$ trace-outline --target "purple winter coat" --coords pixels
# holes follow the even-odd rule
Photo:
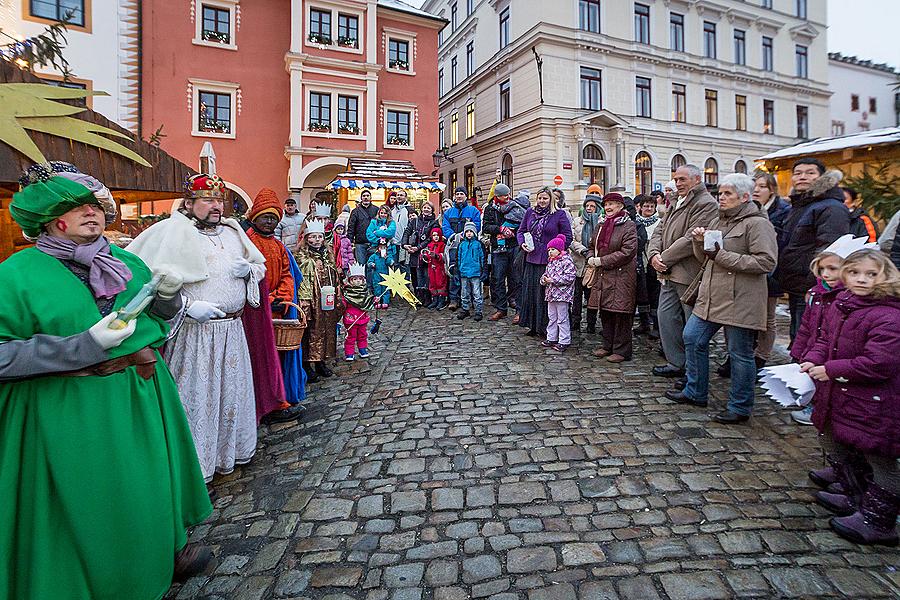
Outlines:
[[[803,314],[800,326],[791,344],[790,356],[797,363],[804,362],[804,356],[822,335],[823,318],[828,307],[833,303],[839,292],[843,290],[843,285],[840,281],[830,290],[825,288],[820,278],[814,287],[809,290],[808,295],[807,306]]]
[[[855,447],[862,451],[893,458],[900,457],[900,370],[896,369],[900,352],[900,297],[877,298],[856,295],[846,290],[839,293],[825,314],[822,327],[824,334],[805,355],[804,360],[825,367],[829,381],[816,383],[812,421],[820,433],[830,429],[835,440]]]
[[[548,261],[547,244],[558,235],[562,234],[565,238],[565,246],[567,250],[573,239],[572,225],[565,210],[561,209],[551,213],[545,218],[543,228],[540,228],[540,220],[535,212],[534,208],[528,208],[516,235],[519,246],[525,242],[524,233],[529,231],[534,239],[534,250],[526,254],[525,261],[533,264],[546,265]]]
[[[569,253],[564,251],[556,260],[549,260],[544,275],[550,282],[545,288],[545,300],[548,302],[562,302],[573,303],[574,297],[574,288],[577,271],[574,263]]]

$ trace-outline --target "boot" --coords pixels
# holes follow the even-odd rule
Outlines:
[[[893,493],[872,482],[863,496],[859,510],[850,516],[832,518],[829,523],[838,535],[855,543],[865,545],[876,544],[890,546],[897,546],[898,538],[896,530],[896,522],[900,505],[900,497]]]
[[[431,309],[432,310],[437,308],[439,302],[439,298],[434,298],[426,307],[427,309]]]
[[[457,320],[462,320],[470,316],[470,313],[468,309],[462,309],[457,315]]]
[[[729,356],[722,365],[717,368],[717,374],[721,377],[726,378],[730,378],[731,374],[731,360]]]
[[[650,332],[647,334],[650,339],[656,340],[660,338],[658,325],[658,321],[656,317],[656,310],[651,310],[650,318],[651,326]]]
[[[334,375],[333,371],[327,367],[324,361],[320,361],[315,363],[315,369],[318,375],[326,378],[330,377]]]
[[[815,493],[816,502],[837,515],[844,516],[853,514],[858,507],[870,476],[868,464],[863,457],[852,457],[847,462],[843,462],[830,454],[826,458],[830,464],[839,484],[843,487],[844,494],[838,494],[826,489]]]
[[[437,303],[435,307],[435,310],[441,310],[446,307],[446,297],[438,297]]]
[[[196,544],[187,544],[184,548],[175,554],[173,574],[173,581],[178,582],[184,581],[192,576],[203,572],[212,559],[212,552],[209,547],[203,546]]]
[[[314,383],[319,380],[319,376],[316,371],[311,364],[307,362],[308,363],[303,363],[303,367],[306,373],[307,377],[307,383]]]
[[[643,312],[638,313],[639,321],[639,326],[633,329],[633,333],[637,335],[644,335],[649,334],[650,330],[650,317],[649,313]]]
[[[832,484],[838,482],[838,478],[834,467],[829,464],[829,466],[816,470],[809,471],[808,475],[809,479],[819,487],[824,489],[829,487]],[[830,456],[826,456],[826,460],[831,463],[832,459]]]
[[[596,323],[598,314],[598,310],[587,309],[587,325],[586,332],[589,334],[596,334]]]

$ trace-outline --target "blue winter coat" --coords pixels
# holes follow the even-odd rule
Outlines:
[[[486,254],[483,244],[476,238],[469,240],[464,238],[459,244],[457,257],[459,269],[460,277],[465,278],[482,278],[486,273]]]
[[[385,238],[392,241],[396,233],[396,223],[392,221],[387,224],[385,219],[373,218],[369,224],[366,232],[366,236],[369,242],[374,245],[377,245],[379,238]],[[386,225],[384,229],[381,228]]]
[[[444,236],[449,240],[452,235],[456,233],[462,233],[466,221],[470,221],[474,223],[479,232],[481,229],[481,213],[474,206],[467,204],[461,209],[454,205],[449,209],[443,213],[442,228]]]

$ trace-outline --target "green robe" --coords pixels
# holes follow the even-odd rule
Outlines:
[[[186,527],[202,522],[212,511],[177,388],[164,362],[158,357],[155,376],[147,381],[138,376],[134,367],[109,376],[69,377],[44,376],[0,384],[0,600],[73,599],[156,599],[165,594],[171,583],[174,554],[186,544]],[[27,339],[38,333],[67,337],[87,330],[102,317],[88,288],[57,259],[32,248],[15,254],[0,265],[0,342]],[[108,353],[110,358],[129,354],[147,346],[158,348],[167,336],[168,324],[145,313],[140,316],[134,334]],[[140,258],[113,246],[111,250],[134,274],[125,291],[116,296],[115,308],[123,306],[152,275]]]

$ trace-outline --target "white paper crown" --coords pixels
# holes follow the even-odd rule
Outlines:
[[[878,248],[877,243],[867,243],[868,237],[864,236],[860,237],[855,237],[851,234],[846,234],[839,238],[826,248],[823,252],[837,255],[845,260],[849,255],[858,250],[867,249]]]
[[[316,233],[323,234],[324,236],[325,230],[324,223],[317,221],[307,221],[305,235],[308,235]]]
[[[354,263],[349,266],[349,277],[354,277],[356,276],[365,277],[366,271],[365,265]]]
[[[316,203],[314,215],[317,218],[329,218],[331,214],[331,206],[327,204],[322,204]]]

